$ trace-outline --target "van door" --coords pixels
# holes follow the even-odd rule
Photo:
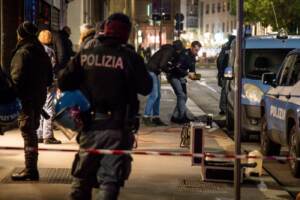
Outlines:
[[[285,134],[286,126],[286,113],[287,105],[292,87],[292,76],[297,56],[294,54],[287,57],[284,62],[282,68],[278,77],[278,87],[270,89],[266,96],[266,104],[267,108],[266,112],[268,124],[268,129],[270,130],[272,139],[279,142],[282,138],[282,134]]]
[[[296,60],[293,66],[289,75],[288,85],[289,85],[286,89],[285,93],[287,100],[286,111],[287,113],[286,118],[285,129],[281,132],[284,133],[280,135],[281,137],[281,141],[283,141],[287,143],[289,134],[287,131],[292,127],[287,127],[288,125],[288,118],[290,118],[294,119],[296,124],[298,123],[297,116],[298,111],[300,107],[300,55],[296,55]]]

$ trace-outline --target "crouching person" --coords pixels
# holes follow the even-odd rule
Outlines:
[[[71,60],[67,67],[59,73],[58,82],[59,87],[62,91],[80,89],[85,95],[91,103],[91,110],[93,114],[83,117],[84,126],[77,139],[81,149],[132,149],[134,138],[132,132],[137,131],[138,127],[137,115],[139,108],[138,94],[146,95],[150,93],[152,88],[152,81],[146,69],[143,59],[132,50],[126,46],[129,36],[131,28],[131,23],[129,19],[126,15],[119,13],[115,13],[110,16],[105,24],[103,36],[99,38],[101,45],[94,48],[83,50]],[[72,169],[73,181],[71,194],[70,196],[72,200],[91,200],[92,188],[96,186],[100,188],[97,199],[110,200],[114,200],[118,199],[119,191],[130,174],[132,157],[129,155],[100,155],[92,154],[84,151],[80,151],[76,154]]]

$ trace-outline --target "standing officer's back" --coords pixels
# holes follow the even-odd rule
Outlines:
[[[131,27],[131,23],[129,19],[125,14],[117,13],[110,16],[106,22],[104,30],[104,35],[100,40],[100,45],[92,49],[83,50],[70,62],[66,69],[62,71],[59,77],[59,86],[61,90],[72,90],[80,88],[90,101],[92,106],[92,111],[96,114],[89,120],[85,120],[84,128],[78,139],[80,147],[86,149],[92,148],[101,149],[132,149],[133,141],[134,137],[131,133],[139,128],[130,122],[134,121],[139,109],[137,94],[146,95],[151,92],[152,86],[152,81],[146,70],[142,57],[126,46],[127,41],[129,37]],[[128,155],[102,155],[96,156],[83,152],[79,152],[76,156],[73,165],[72,174],[74,178],[71,195],[71,199],[91,199],[91,190],[95,183],[100,185],[101,191],[97,199],[114,200],[118,198],[119,190],[124,184],[125,180],[129,177],[131,166],[131,157]]]

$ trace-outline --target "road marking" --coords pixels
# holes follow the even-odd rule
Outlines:
[[[257,186],[260,191],[264,191],[268,190],[267,186],[263,180],[261,180],[261,181]]]
[[[198,116],[205,115],[205,112],[201,109],[199,107],[192,99],[188,98],[187,101],[186,105],[188,110],[190,111],[193,116]],[[174,95],[175,95],[175,94],[171,86],[169,85],[162,85],[161,88],[163,90],[171,90]]]
[[[214,88],[210,86],[204,81],[196,81],[196,83],[207,88],[212,91],[216,93],[218,93]]]

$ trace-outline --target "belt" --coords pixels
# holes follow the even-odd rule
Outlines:
[[[98,113],[96,112],[93,119],[90,127],[89,128],[93,130],[99,130],[114,129],[118,129],[123,128],[123,120],[120,120],[114,119],[114,116],[106,113]]]
[[[100,113],[96,112],[94,115],[94,121],[107,120],[111,119],[112,117],[112,116],[106,113]]]

